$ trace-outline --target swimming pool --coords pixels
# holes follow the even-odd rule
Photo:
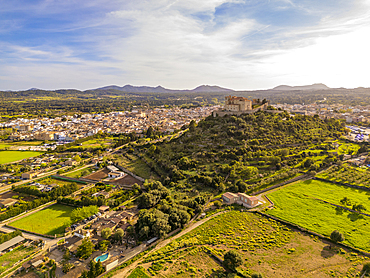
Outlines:
[[[103,262],[108,259],[109,255],[109,253],[104,253],[106,254],[103,254],[99,256],[94,259],[96,263],[97,262],[100,260],[100,262]]]

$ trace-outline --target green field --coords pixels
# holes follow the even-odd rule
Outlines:
[[[90,167],[89,167],[87,168],[86,168],[79,170],[76,171],[65,175],[67,177],[74,178],[78,178],[86,176],[90,174],[94,171],[94,168]]]
[[[150,278],[150,277],[145,270],[145,269],[139,266],[140,267],[138,267],[126,278]]]
[[[332,231],[337,230],[343,233],[345,237],[344,243],[363,250],[370,251],[370,217],[369,217],[338,208],[332,205],[323,202],[317,199],[324,200],[336,204],[340,204],[340,200],[344,197],[348,198],[354,203],[361,203],[370,209],[369,202],[370,192],[354,189],[347,187],[319,181],[311,180],[303,182],[299,182],[285,187],[267,195],[275,203],[275,208],[266,213],[298,225],[302,227],[329,237]]]
[[[10,163],[13,162],[27,158],[33,157],[42,154],[42,152],[32,151],[0,151],[0,164]]]
[[[25,217],[10,223],[10,226],[32,232],[49,235],[62,234],[67,226],[71,225],[71,213],[74,208],[73,207],[57,204],[56,204],[49,207]]]
[[[6,253],[1,256],[0,257],[0,274],[14,266],[14,264],[26,257],[28,255],[32,254],[34,251],[34,247],[30,246],[31,247],[25,247],[22,245],[18,247],[17,247],[12,251]]]

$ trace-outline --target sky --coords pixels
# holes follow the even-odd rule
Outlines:
[[[334,88],[370,87],[368,68],[370,64],[370,0],[108,0],[0,0],[0,90],[23,90],[31,88],[50,89],[72,88],[82,90],[112,85],[161,86],[172,89],[192,89],[202,84],[215,85],[238,90],[268,89],[280,85],[302,85],[321,83]]]

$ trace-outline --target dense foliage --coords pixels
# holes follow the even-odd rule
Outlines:
[[[22,235],[22,232],[18,230],[16,230],[14,231],[9,233],[1,234],[0,235],[0,244],[1,244],[12,239],[13,238],[19,235]]]

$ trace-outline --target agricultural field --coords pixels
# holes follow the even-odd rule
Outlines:
[[[314,237],[301,233],[293,231],[278,222],[256,214],[245,212],[231,211],[217,216],[185,235],[177,239],[155,252],[148,255],[140,264],[149,272],[156,277],[225,277],[225,270],[215,257],[222,259],[224,254],[230,250],[235,250],[243,257],[243,263],[239,270],[247,276],[257,272],[267,277],[356,277],[362,266],[364,258],[354,253],[329,247],[329,243],[321,241]]]
[[[9,225],[24,230],[41,234],[50,235],[60,234],[64,233],[64,229],[72,224],[70,216],[73,209],[73,207],[57,204],[56,204],[44,209],[43,209],[28,216],[15,221],[10,223]]]
[[[21,260],[27,256],[32,254],[34,252],[35,248],[31,246],[30,247],[26,247],[22,245],[21,245],[17,247],[12,251],[8,252],[0,256],[0,274],[14,266],[14,264]]]
[[[56,185],[61,186],[68,185],[74,182],[72,181],[67,181],[59,179],[57,179],[52,177],[48,177],[46,178],[40,179],[35,182],[38,183],[45,185]]]
[[[110,146],[114,143],[114,139],[112,138],[105,138],[101,139],[93,139],[82,142],[81,145],[71,147],[71,149],[92,149],[96,148],[101,147],[105,148]]]
[[[10,163],[13,162],[18,161],[23,159],[37,156],[43,153],[44,152],[30,151],[0,151],[0,164]]]
[[[284,187],[267,195],[274,202],[275,207],[267,212],[269,214],[325,236],[329,237],[332,231],[337,230],[343,233],[345,238],[344,243],[349,245],[366,251],[370,251],[370,217],[339,208],[331,204],[341,205],[340,200],[346,197],[350,200],[352,204],[363,204],[369,211],[370,207],[368,201],[369,200],[370,192],[354,189],[349,187],[336,185],[331,183],[314,180],[307,180],[309,181],[299,182]],[[323,200],[331,203],[333,204],[324,203]]]
[[[320,178],[332,181],[351,184],[361,186],[370,187],[370,172],[367,168],[363,168],[353,167],[345,164],[342,166],[336,166],[332,167],[316,176]]]
[[[6,149],[11,150],[20,146],[27,146],[31,147],[34,146],[38,146],[43,145],[44,142],[42,141],[19,141],[21,142],[4,143],[0,143],[0,150],[2,150]]]
[[[93,167],[89,167],[87,168],[81,169],[65,175],[67,177],[75,178],[79,178],[84,177],[96,171],[95,170]]]

